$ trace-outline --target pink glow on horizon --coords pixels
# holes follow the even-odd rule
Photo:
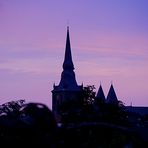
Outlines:
[[[119,2],[118,0],[102,1],[95,0],[93,1],[72,1],[65,0],[61,1],[39,0],[27,0],[23,1],[17,0],[1,0],[0,5],[0,61],[0,104],[13,99],[25,99],[28,101],[42,102],[47,104],[51,109],[51,92],[53,83],[59,84],[62,68],[62,64],[64,56],[65,43],[66,39],[66,20],[70,18],[70,34],[73,58],[75,67],[76,77],[79,84],[83,83],[86,85],[90,84],[95,85],[97,90],[101,81],[105,94],[107,94],[111,81],[113,81],[115,89],[119,98],[128,105],[133,101],[133,105],[144,105],[148,106],[148,77],[148,32],[147,28],[148,24],[148,15],[147,8],[148,2],[143,0],[141,1],[135,0]]]

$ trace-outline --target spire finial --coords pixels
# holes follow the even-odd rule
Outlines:
[[[102,85],[101,82],[100,80],[100,85]]]
[[[67,21],[67,30],[69,30],[69,18]]]
[[[67,31],[69,31],[69,26],[67,26]]]

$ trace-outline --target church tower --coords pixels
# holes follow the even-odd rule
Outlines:
[[[83,86],[82,85],[78,85],[76,81],[74,69],[74,66],[72,58],[71,47],[70,42],[69,27],[67,27],[67,35],[66,42],[65,55],[63,65],[63,70],[61,75],[61,79],[59,85],[56,86],[56,85],[53,86],[52,95],[52,110],[56,117],[57,118],[59,118],[56,120],[60,120],[62,114],[64,113],[64,114],[70,110],[75,109],[77,105],[81,103],[82,97]]]

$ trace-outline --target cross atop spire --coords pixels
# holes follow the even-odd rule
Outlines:
[[[67,34],[66,43],[65,56],[63,64],[63,69],[66,70],[66,69],[70,70],[74,70],[74,67],[72,59],[71,48],[70,41],[69,30],[69,26],[67,26]]]

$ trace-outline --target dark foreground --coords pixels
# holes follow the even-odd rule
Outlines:
[[[25,147],[58,148],[91,148],[133,148],[137,147],[141,148],[148,147],[147,133],[147,128],[140,126],[133,126],[129,125],[127,126],[119,125],[109,122],[97,121],[99,122],[91,122],[67,123],[60,127],[57,126],[55,119],[52,113],[46,106],[42,104],[31,103],[26,105],[21,109],[13,108],[13,111],[9,111],[3,108],[3,112],[1,113],[0,120],[0,145],[4,147]]]

